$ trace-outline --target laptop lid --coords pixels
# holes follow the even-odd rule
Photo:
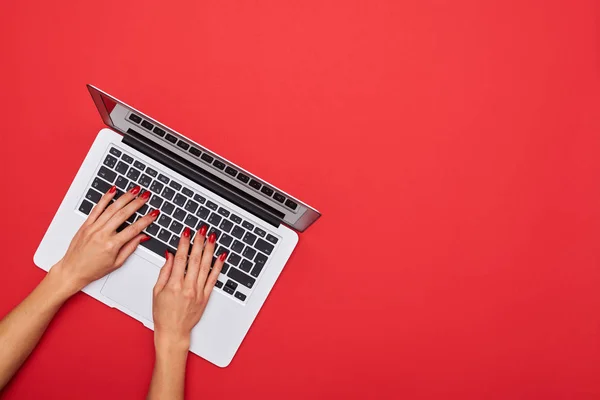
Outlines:
[[[283,223],[296,230],[302,232],[321,216],[320,212],[228,160],[110,95],[91,85],[86,85],[105,124],[124,135],[124,142],[242,208],[275,226]]]

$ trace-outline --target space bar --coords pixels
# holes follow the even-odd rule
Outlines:
[[[154,238],[152,238],[145,242],[140,243],[140,245],[150,250],[155,253],[164,258],[165,254],[165,250],[168,250],[171,254],[175,254],[176,250],[164,243]]]

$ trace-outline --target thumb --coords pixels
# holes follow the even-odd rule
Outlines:
[[[117,268],[122,266],[129,256],[136,250],[138,245],[143,241],[149,239],[148,235],[143,234],[139,234],[132,239],[127,242],[119,251],[116,258],[115,265]]]

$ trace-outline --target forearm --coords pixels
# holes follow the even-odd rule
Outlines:
[[[0,390],[4,387],[31,353],[50,322],[63,303],[76,291],[67,287],[58,271],[54,272],[50,271],[37,287],[29,294],[25,300],[0,321]]]
[[[156,359],[149,391],[148,396],[148,400],[174,399],[175,400],[184,399],[185,371],[189,346],[189,341],[179,341],[163,340],[159,337],[155,337]]]

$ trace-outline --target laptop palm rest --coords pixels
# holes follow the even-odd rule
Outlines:
[[[134,254],[127,260],[123,266],[110,274],[104,286],[101,291],[101,294],[138,315],[152,321],[152,292],[160,271],[160,268],[148,261]]]

